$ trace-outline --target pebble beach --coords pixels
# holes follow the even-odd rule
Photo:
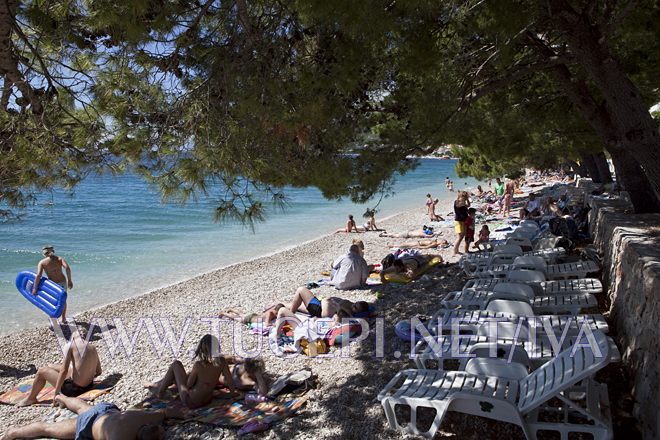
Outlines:
[[[174,359],[178,358],[188,367],[192,364],[190,352],[202,335],[210,332],[218,311],[233,307],[245,311],[259,311],[273,303],[289,301],[297,287],[322,278],[321,274],[337,256],[346,252],[353,239],[359,238],[365,242],[365,258],[370,263],[376,263],[403,239],[380,237],[378,232],[330,234],[275,254],[212,271],[164,288],[76,315],[74,319],[79,327],[106,326],[92,337],[102,359],[104,371],[100,379],[110,377],[117,382],[113,390],[100,399],[128,409],[149,395],[141,384],[160,378]],[[316,387],[308,394],[309,400],[296,417],[287,419],[260,436],[264,438],[353,438],[382,437],[401,438],[400,434],[388,429],[382,408],[373,398],[396,371],[412,365],[408,358],[410,344],[395,337],[393,326],[397,321],[416,315],[431,315],[442,294],[463,287],[464,278],[455,265],[444,263],[413,283],[377,285],[365,290],[338,291],[327,285],[313,290],[319,297],[340,296],[353,301],[364,300],[374,304],[378,317],[384,318],[385,336],[382,357],[376,357],[376,342],[373,329],[366,339],[350,344],[350,354],[334,348],[326,358],[302,356],[279,358],[268,347],[267,338],[244,332],[240,325],[220,325],[220,342],[223,353],[245,354],[245,351],[261,350],[268,374],[273,377],[305,368],[311,369],[316,378]],[[45,326],[4,336],[0,340],[0,389],[7,389],[32,376],[40,365],[62,361],[60,343],[52,330]],[[235,438],[238,430],[194,423],[185,423],[168,427],[168,438]],[[2,404],[0,408],[0,427],[53,417],[54,408],[46,407],[19,408]],[[391,217],[379,223],[378,227],[397,234],[419,229],[428,219],[423,206]],[[423,250],[425,254],[442,255],[446,262],[457,261],[451,256],[452,248],[437,250]],[[443,227],[440,236],[453,243],[453,227]],[[165,340],[169,330],[170,345],[154,343],[154,331]],[[438,211],[441,215],[451,211],[451,205],[446,201]],[[141,322],[145,325],[137,332]]]

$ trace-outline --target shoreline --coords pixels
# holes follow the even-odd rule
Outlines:
[[[73,319],[77,316],[90,313],[122,302],[143,297],[187,283],[201,277],[213,275],[215,273],[232,269],[240,269],[239,266],[248,265],[262,259],[266,259],[313,243],[331,237],[337,233],[329,232],[304,241],[286,246],[273,251],[251,257],[245,260],[241,260],[227,264],[191,275],[184,276],[184,277],[133,295],[97,305],[83,310],[77,311],[74,315],[70,315],[69,320]],[[0,338],[9,337],[26,331],[49,327],[45,324],[16,329],[6,333],[0,332]],[[403,210],[377,220],[379,224],[382,222],[386,222],[398,216],[404,215],[411,210]],[[444,211],[444,202],[448,204],[452,202],[452,193],[445,199],[441,199],[438,205],[441,211]],[[358,235],[366,233],[350,233]],[[45,314],[43,319],[49,319]],[[469,192],[472,188],[467,189]]]
[[[369,263],[378,262],[388,253],[391,246],[406,240],[380,237],[378,232],[361,233],[331,233],[268,256],[263,256],[210,271],[174,284],[75,314],[76,324],[81,327],[100,326],[102,331],[94,334],[93,339],[103,363],[104,373],[99,379],[111,375],[122,377],[113,390],[100,400],[112,402],[123,408],[132,407],[147,396],[141,384],[155,379],[164,373],[171,361],[178,357],[188,369],[192,362],[187,350],[194,347],[200,336],[209,332],[208,319],[226,308],[239,308],[245,311],[258,311],[275,302],[289,301],[297,287],[321,278],[320,272],[336,257],[346,252],[352,240],[358,238],[365,242],[365,257]],[[398,320],[422,311],[415,301],[410,301],[410,293],[421,285],[417,282],[403,285],[388,284],[350,291],[339,291],[327,285],[313,290],[319,297],[338,296],[354,301],[363,300],[373,303],[387,322],[385,326],[387,332],[386,359],[372,359],[366,363],[361,355],[328,359],[314,358],[300,355],[290,359],[276,357],[267,346],[262,352],[268,373],[273,377],[311,367],[318,378],[318,388],[312,391],[303,417],[295,417],[275,426],[264,438],[276,438],[280,425],[289,430],[294,425],[301,434],[292,438],[305,438],[310,433],[305,419],[309,418],[319,425],[335,424],[318,433],[318,438],[336,438],[337,421],[329,421],[320,409],[331,402],[341,408],[335,397],[326,400],[344,384],[363,376],[366,381],[375,361],[382,370],[383,378],[405,365],[406,359],[399,360],[392,351],[407,351],[393,333],[393,324]],[[62,354],[58,339],[45,325],[17,331],[0,337],[0,365],[4,370],[0,378],[0,390],[7,390],[33,375],[39,366],[61,361]],[[379,227],[398,233],[419,228],[428,221],[424,205],[378,220]],[[7,426],[42,419],[50,412],[50,408],[38,407],[20,408],[0,404],[0,424]],[[239,342],[230,330],[222,326],[220,338],[223,354],[228,349],[252,350],[265,342],[261,337],[249,335]],[[200,433],[217,428],[193,423],[167,428],[173,438],[199,438]],[[460,277],[444,277],[445,264],[428,276],[445,285],[442,291],[458,288],[463,282]],[[173,341],[158,330],[155,338],[147,329],[139,333],[141,319],[156,326],[169,324],[174,336]],[[386,430],[385,419],[378,409],[379,415],[373,419],[373,424],[364,424],[365,433]],[[374,353],[372,337],[364,341],[351,343],[351,350]],[[374,406],[370,403],[381,384],[377,381],[365,389],[363,405]],[[453,241],[453,227],[440,228],[443,238]],[[236,429],[222,428],[226,438],[236,438]],[[162,343],[181,340],[178,352]],[[121,344],[122,332],[133,342],[129,349]],[[425,253],[446,255],[451,252],[450,248]],[[437,208],[440,213],[446,212],[450,198]],[[422,299],[437,304],[435,293]],[[121,347],[118,352],[113,351],[111,344]],[[155,345],[160,337],[162,352]],[[108,325],[104,329],[99,322],[104,322]],[[178,431],[180,426],[185,427],[185,432]]]

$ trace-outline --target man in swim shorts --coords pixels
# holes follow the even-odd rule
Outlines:
[[[76,330],[65,348],[64,362],[60,364],[50,364],[39,369],[33,382],[31,392],[18,406],[27,406],[37,403],[37,396],[47,382],[55,386],[55,395],[61,393],[66,396],[75,397],[93,388],[93,380],[102,373],[100,361],[96,347],[87,341],[85,336]]]
[[[363,301],[353,302],[336,297],[331,297],[326,299],[320,300],[308,289],[304,287],[299,287],[296,292],[289,307],[283,307],[278,312],[278,318],[287,317],[293,317],[297,311],[305,312],[309,314],[313,317],[332,317],[341,312],[347,316],[351,316],[368,311],[368,304]]]
[[[49,279],[62,287],[66,291],[71,290],[73,285],[70,266],[63,258],[56,256],[52,245],[47,245],[42,248],[42,253],[45,257],[38,263],[36,275],[32,291],[33,296],[37,294],[37,288],[40,282],[43,271]],[[66,323],[66,313],[67,307],[65,303],[61,318],[62,325]],[[62,273],[64,268],[66,276]]]
[[[159,411],[145,411],[133,410],[121,411],[113,404],[102,402],[92,406],[81,399],[57,395],[54,400],[55,404],[65,407],[78,415],[77,417],[54,423],[38,422],[18,427],[10,428],[3,435],[0,440],[11,440],[21,438],[37,438],[46,437],[62,439],[89,440],[158,440],[164,438],[164,429],[161,425],[166,418],[180,418],[180,415],[168,409]]]

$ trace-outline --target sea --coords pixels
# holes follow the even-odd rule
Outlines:
[[[22,211],[20,219],[0,222],[0,334],[7,334],[23,329],[47,324],[47,316],[22,297],[15,286],[16,275],[23,270],[35,270],[45,243],[54,245],[57,255],[64,257],[71,267],[74,287],[69,293],[68,315],[134,296],[187,279],[202,273],[283,250],[330,233],[346,224],[347,214],[353,214],[358,224],[363,223],[362,214],[379,201],[374,199],[360,206],[347,199],[338,201],[325,199],[317,188],[285,188],[288,204],[284,211],[270,209],[265,221],[255,224],[254,229],[237,222],[215,223],[212,218],[215,201],[214,197],[204,197],[184,205],[162,202],[159,193],[133,173],[118,176],[100,175],[89,177],[76,187],[72,194],[59,189],[37,195],[36,203]],[[418,167],[403,175],[396,175],[392,195],[381,200],[378,206],[377,221],[417,206],[424,208],[427,193],[442,200],[453,198],[444,185],[445,177],[454,180],[456,189],[474,187],[477,183],[474,179],[457,177],[454,169],[456,160],[420,159]]]

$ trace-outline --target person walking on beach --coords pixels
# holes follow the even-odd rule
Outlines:
[[[504,217],[509,217],[510,215],[511,206],[515,190],[515,186],[513,180],[508,180],[504,187],[504,191],[502,209]]]
[[[55,396],[61,394],[71,397],[76,397],[92,388],[94,378],[102,373],[100,360],[96,348],[91,343],[87,342],[86,337],[75,331],[65,349],[65,357],[62,364],[50,364],[39,369],[33,382],[30,394],[17,406],[24,407],[37,403],[37,396],[48,382],[55,387]]]
[[[36,276],[32,290],[32,294],[36,296],[40,280],[45,271],[47,278],[61,286],[66,291],[71,290],[73,286],[71,271],[70,267],[64,258],[56,256],[53,245],[47,245],[42,248],[42,253],[45,258],[38,262]],[[61,317],[61,323],[66,325],[66,317],[67,305],[65,302]],[[66,277],[63,273],[63,268],[66,273]]]
[[[467,193],[463,191],[459,191],[457,198],[454,203],[455,223],[455,231],[457,235],[454,246],[453,255],[456,256],[460,254],[459,249],[460,245],[466,234],[465,222],[468,217],[469,199]]]

